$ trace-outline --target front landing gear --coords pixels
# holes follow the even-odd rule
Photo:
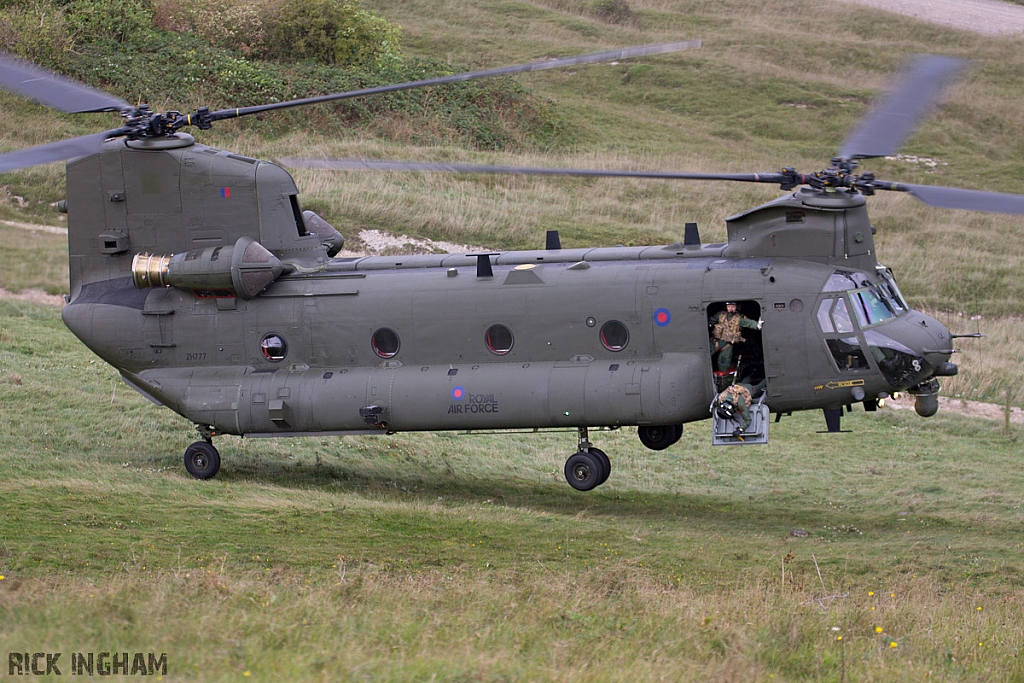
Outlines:
[[[589,491],[606,482],[610,474],[611,468],[610,460],[604,452],[592,446],[589,441],[587,427],[578,427],[579,439],[577,452],[567,459],[564,469],[565,478],[573,488],[580,491]]]
[[[186,450],[184,456],[184,464],[186,469],[193,477],[203,480],[210,479],[216,475],[220,467],[220,456],[218,451],[212,444],[212,438],[215,434],[211,427],[199,426],[197,428],[204,440],[192,443]]]

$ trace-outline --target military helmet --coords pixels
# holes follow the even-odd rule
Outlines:
[[[723,420],[731,420],[735,418],[736,414],[736,407],[731,401],[727,400],[719,404],[716,409],[716,413],[719,418]]]

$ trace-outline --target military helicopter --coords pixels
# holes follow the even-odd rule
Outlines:
[[[828,168],[815,173],[711,174],[603,171],[292,159],[284,165],[456,172],[633,177],[776,183],[785,195],[727,219],[728,242],[703,245],[696,224],[687,224],[681,243],[643,247],[562,248],[554,232],[543,249],[511,252],[337,258],[344,239],[330,224],[300,206],[295,180],[279,165],[204,146],[181,129],[272,110],[463,80],[660,54],[699,46],[694,41],[626,49],[240,109],[156,113],[9,57],[0,58],[0,85],[63,112],[119,111],[124,122],[116,129],[0,155],[0,172],[65,159],[71,291],[61,316],[70,330],[139,393],[193,422],[202,438],[185,449],[184,466],[193,477],[210,479],[221,467],[213,438],[224,433],[251,437],[374,434],[429,430],[576,429],[578,446],[565,463],[565,478],[574,489],[588,491],[609,479],[610,458],[590,441],[590,429],[635,426],[645,447],[661,451],[680,439],[684,423],[707,419],[717,392],[710,333],[713,317],[730,302],[761,327],[744,330],[741,367],[726,373],[725,383],[743,379],[757,386],[758,418],[747,433],[713,423],[716,443],[740,444],[767,440],[767,415],[822,408],[829,431],[839,431],[842,412],[860,402],[868,411],[893,392],[910,392],[922,417],[937,412],[938,378],[955,374],[953,335],[936,319],[908,307],[890,270],[877,261],[865,198],[880,190],[905,191],[933,206],[1024,214],[1024,196],[890,182],[854,172],[860,160],[894,153],[963,63],[947,57],[921,57],[840,149]]]

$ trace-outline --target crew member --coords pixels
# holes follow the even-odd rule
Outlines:
[[[712,354],[716,359],[716,369],[723,374],[731,371],[732,367],[734,345],[745,341],[741,332],[741,328],[756,329],[760,330],[763,324],[761,320],[755,321],[750,319],[738,312],[737,302],[727,302],[725,310],[719,312],[710,318],[709,324],[712,328],[712,339],[713,345]]]
[[[752,421],[750,407],[752,400],[750,389],[742,384],[733,384],[719,394],[715,402],[715,413],[720,419],[738,422],[740,426],[732,432],[733,437],[738,437],[748,430]]]

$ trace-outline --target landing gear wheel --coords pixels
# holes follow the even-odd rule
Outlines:
[[[642,426],[638,428],[638,435],[641,442],[649,449],[657,451],[665,449],[677,442],[682,436],[682,425],[663,425],[661,426]]]
[[[589,451],[579,451],[567,459],[564,470],[565,478],[573,488],[580,491],[590,491],[602,482],[602,477],[606,477],[603,461]]]
[[[591,447],[587,450],[591,455],[598,459],[602,465],[603,473],[597,485],[599,486],[605,483],[609,478],[611,470],[611,465],[609,457],[605,453],[605,452],[597,448]]]
[[[195,478],[204,480],[209,479],[216,475],[220,466],[220,456],[218,450],[210,443],[203,441],[198,441],[190,445],[186,450],[184,456],[184,464],[187,471]]]

